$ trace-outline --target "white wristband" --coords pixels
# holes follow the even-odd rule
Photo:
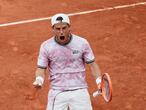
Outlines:
[[[41,76],[37,76],[36,79],[37,80],[41,81],[43,85],[44,82],[44,78]]]
[[[99,77],[96,79],[96,83],[97,85],[101,83],[101,77]]]
[[[32,84],[35,85],[42,86],[44,82],[44,78],[41,76],[37,76],[35,82]]]

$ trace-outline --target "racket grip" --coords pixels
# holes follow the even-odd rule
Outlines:
[[[93,97],[95,97],[99,95],[101,93],[99,91],[95,91],[93,94]]]

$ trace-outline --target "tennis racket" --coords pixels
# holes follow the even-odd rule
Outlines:
[[[104,73],[102,76],[101,81],[101,88],[95,92],[93,93],[93,97],[95,97],[99,95],[102,95],[104,99],[106,102],[110,102],[112,99],[112,84],[111,79],[108,73]]]

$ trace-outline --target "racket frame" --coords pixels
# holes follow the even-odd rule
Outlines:
[[[112,84],[111,79],[108,73],[104,73],[102,76],[101,87],[101,93],[104,98],[106,102],[110,102],[112,99]],[[104,80],[104,78],[105,76],[108,81],[109,90],[109,94],[110,98],[108,99],[105,95],[103,91],[104,85],[103,86],[104,82],[103,84]]]

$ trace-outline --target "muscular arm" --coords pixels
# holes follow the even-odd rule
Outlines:
[[[37,68],[35,74],[36,77],[40,76],[44,78],[45,80],[45,76],[46,70],[47,69]]]
[[[90,65],[91,72],[94,78],[97,79],[99,77],[101,77],[101,72],[98,65],[94,62],[88,65]]]

